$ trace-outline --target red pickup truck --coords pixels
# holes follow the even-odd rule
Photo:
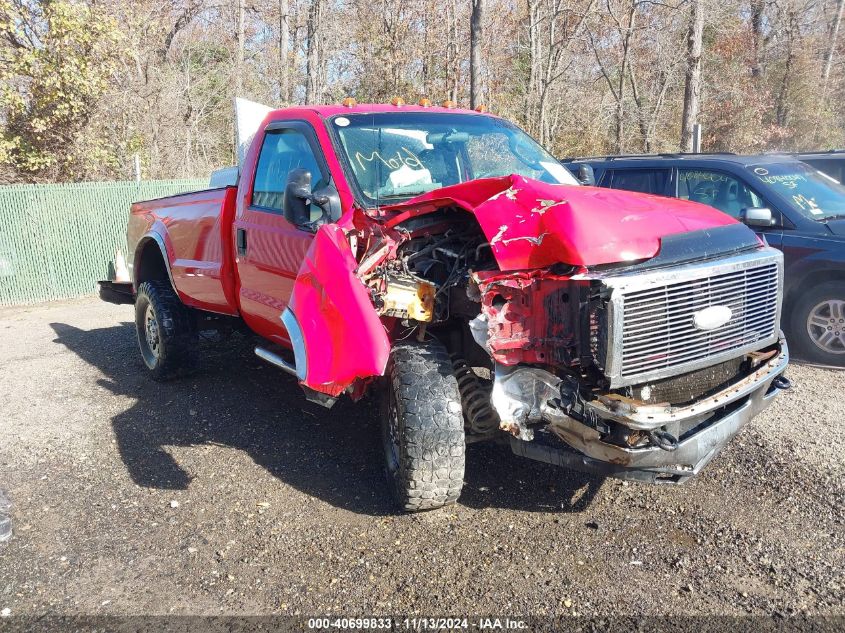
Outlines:
[[[329,407],[343,393],[357,399],[372,391],[383,397],[382,436],[390,488],[399,506],[408,511],[431,509],[456,501],[463,485],[465,444],[486,439],[505,440],[518,455],[594,473],[656,483],[679,483],[696,474],[747,422],[790,383],[783,375],[789,356],[779,328],[783,255],[762,243],[749,229],[710,207],[689,202],[580,185],[563,166],[522,131],[498,116],[448,107],[348,104],[273,110],[263,120],[241,165],[237,185],[133,204],[128,225],[130,284],[103,283],[104,297],[134,303],[140,352],[154,379],[170,378],[193,360],[198,331],[237,319],[263,340],[255,353],[296,377],[308,397]]]

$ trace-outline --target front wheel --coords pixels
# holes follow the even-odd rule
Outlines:
[[[845,282],[835,281],[821,284],[807,292],[799,298],[792,310],[791,330],[794,338],[790,342],[797,357],[816,363],[841,367],[845,366]]]
[[[399,507],[408,512],[436,509],[456,501],[462,489],[465,464],[464,422],[457,382],[453,374],[449,356],[439,341],[414,344],[399,344],[393,348],[389,362],[381,423],[388,481],[393,496]]]

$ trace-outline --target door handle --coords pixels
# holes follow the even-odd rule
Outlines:
[[[238,255],[246,255],[247,249],[247,241],[246,230],[243,228],[236,228],[236,246]]]

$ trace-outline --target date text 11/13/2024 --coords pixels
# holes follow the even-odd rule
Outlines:
[[[480,630],[528,630],[528,623],[523,620],[518,619],[491,617],[480,617],[474,620],[466,617],[424,617],[404,618],[372,617],[370,618],[309,618],[307,622],[307,628],[312,630],[345,629],[381,629],[385,630],[396,629],[420,631],[422,630],[443,631],[475,629]]]

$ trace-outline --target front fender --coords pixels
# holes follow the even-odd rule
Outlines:
[[[340,394],[357,379],[384,374],[390,350],[390,343],[386,330],[374,308],[367,289],[355,273],[357,263],[342,229],[336,223],[319,227],[298,274],[291,299],[283,319],[287,326],[296,357],[297,373],[303,385],[317,391],[334,397]]]

